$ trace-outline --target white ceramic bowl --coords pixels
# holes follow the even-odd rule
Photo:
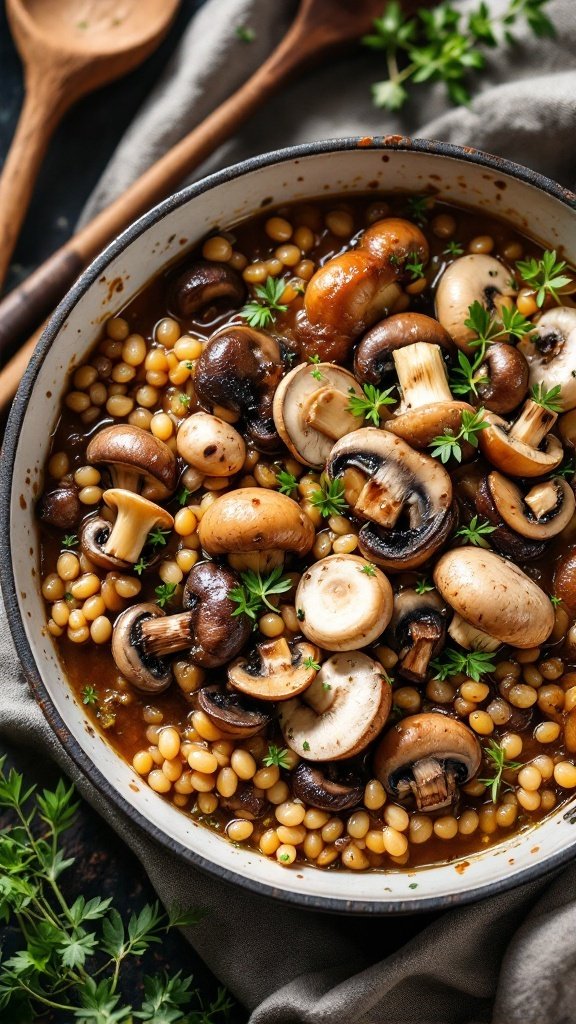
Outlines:
[[[230,226],[268,206],[311,197],[385,191],[435,192],[440,198],[505,218],[514,226],[576,263],[576,196],[528,170],[487,155],[446,145],[397,138],[355,139],[316,144],[262,156],[209,177],[168,199],[129,228],[86,270],[53,315],[18,392],[7,429],[1,471],[1,536],[10,536],[9,556],[2,559],[1,576],[12,632],[28,678],[54,731],[73,759],[100,792],[103,804],[114,804],[177,856],[207,871],[249,889],[304,906],[336,911],[380,913],[431,909],[475,899],[511,887],[571,858],[576,840],[576,800],[531,829],[514,836],[462,861],[422,869],[365,873],[329,872],[299,865],[290,870],[255,853],[234,846],[200,826],[154,793],[90,726],[67,685],[52,640],[45,632],[46,611],[38,586],[38,536],[34,521],[34,498],[41,490],[41,476],[67,373],[84,358],[98,336],[103,321],[126,304],[162,267],[185,252],[213,228]]]

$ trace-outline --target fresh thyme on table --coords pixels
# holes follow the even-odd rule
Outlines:
[[[485,49],[514,43],[513,28],[523,19],[537,37],[552,37],[556,34],[553,25],[544,11],[550,0],[510,0],[502,13],[492,16],[485,1],[465,16],[456,5],[446,0],[430,10],[421,7],[410,19],[403,13],[399,2],[393,0],[385,6],[382,16],[374,20],[372,32],[362,38],[363,45],[385,54],[387,77],[371,86],[375,106],[395,110],[400,109],[410,97],[407,86],[444,81],[450,100],[457,105],[469,103],[471,96],[469,87],[472,74],[483,70],[486,64]]]
[[[223,988],[211,1004],[204,1006],[191,976],[160,974],[143,977],[143,992],[139,1005],[126,1004],[122,992],[125,965],[129,959],[140,965],[143,954],[162,943],[170,929],[195,925],[203,915],[197,910],[164,912],[157,902],[131,913],[125,925],[111,898],[77,896],[72,902],[66,897],[59,878],[75,861],[62,846],[63,837],[73,824],[78,805],[74,800],[74,790],[60,781],[54,789],[40,791],[26,784],[22,775],[11,769],[8,775],[0,758],[0,808],[8,812],[11,822],[0,831],[0,920],[15,934],[14,951],[4,949],[0,973],[0,1018],[4,1024],[28,1024],[57,1010],[59,1019],[84,1024],[128,1024],[136,1020],[148,1024],[225,1024],[232,1003]]]

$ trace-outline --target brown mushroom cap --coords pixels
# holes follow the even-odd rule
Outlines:
[[[529,370],[527,361],[520,351],[513,345],[502,342],[496,342],[488,346],[480,372],[488,375],[488,382],[479,384],[477,389],[480,400],[484,408],[501,415],[512,412],[524,399],[528,390]]]
[[[444,553],[436,564],[433,574],[435,585],[442,596],[466,623],[501,642],[520,648],[538,647],[550,636],[554,623],[554,609],[546,594],[518,567],[495,553],[478,547],[467,546]]]
[[[339,812],[356,806],[362,802],[364,791],[364,783],[360,775],[351,767],[342,763],[317,765],[301,761],[291,776],[294,795],[308,805],[323,810]]]
[[[406,275],[405,265],[410,259],[426,264],[429,258],[429,247],[427,239],[419,227],[407,219],[390,217],[375,222],[363,232],[358,246],[359,250],[366,250],[382,264],[390,269],[396,279],[403,279]]]
[[[177,449],[179,454],[187,463],[207,476],[218,477],[232,476],[241,470],[245,460],[246,446],[242,437],[231,425],[218,417],[202,412],[197,412],[186,418],[182,423],[177,434]]]
[[[242,278],[229,264],[206,260],[197,260],[177,277],[171,288],[169,304],[178,317],[190,317],[202,310],[216,306],[239,307],[246,297],[246,287]]]
[[[399,295],[399,289],[395,283],[396,273],[392,266],[384,264],[372,256],[370,252],[357,250],[345,252],[327,261],[313,276],[308,283],[304,299],[304,307],[306,315],[311,324],[326,328],[350,339],[350,346],[355,338],[388,312]],[[321,345],[318,355],[325,358]]]
[[[162,658],[152,655],[146,655],[142,649],[140,630],[142,623],[149,619],[164,618],[166,613],[153,603],[141,603],[130,607],[119,615],[114,625],[111,648],[113,657],[118,669],[125,678],[139,689],[145,692],[159,693],[164,691],[172,682],[172,672],[168,663]]]
[[[150,500],[162,500],[172,495],[177,485],[177,466],[174,454],[169,447],[150,432],[139,427],[128,424],[118,424],[103,428],[90,440],[86,452],[87,463],[109,466],[114,487],[141,492],[144,497]]]
[[[376,777],[381,781],[388,792],[397,798],[414,791],[420,808],[436,809],[451,803],[455,795],[455,786],[464,784],[476,774],[481,764],[482,751],[478,740],[472,730],[458,720],[443,714],[431,712],[413,715],[402,719],[386,733],[377,748],[374,758],[374,769]],[[426,779],[426,766],[435,763],[442,769],[443,781],[432,770]],[[414,766],[421,766],[424,770],[419,779],[414,777]],[[441,781],[449,783],[444,790],[438,785]]]
[[[48,492],[44,492],[39,500],[36,508],[38,516],[43,522],[61,529],[70,530],[77,525],[85,508],[80,501],[78,487],[74,484],[62,485]]]
[[[397,349],[421,342],[440,346],[444,358],[455,353],[456,348],[449,334],[436,319],[423,314],[411,312],[394,314],[379,322],[366,333],[357,346],[354,358],[354,371],[357,379],[380,387],[383,383],[392,384],[395,378],[395,370],[393,352]]]
[[[252,697],[267,701],[280,701],[289,699],[301,693],[311,684],[318,670],[305,661],[316,663],[319,656],[318,648],[311,644],[305,643],[289,644],[284,637],[260,643],[249,655],[238,658],[228,666],[228,684],[235,689]]]
[[[576,508],[576,501],[572,489],[565,479],[558,477],[535,484],[525,496],[520,487],[501,473],[494,471],[489,474],[488,483],[491,496],[497,511],[507,525],[522,536],[534,540],[548,540],[560,533],[569,524]]]
[[[228,691],[219,685],[211,685],[204,687],[197,692],[194,698],[194,702],[199,709],[203,711],[224,735],[230,737],[248,738],[263,730],[273,720],[274,714],[270,706],[253,700],[242,694]]]
[[[576,547],[572,546],[564,553],[556,565],[554,577],[553,588],[554,594],[561,599],[571,616],[576,616]]]
[[[393,607],[393,597],[392,588],[386,576],[378,569],[354,554],[333,554],[316,562],[304,571],[297,589],[295,604],[303,635],[326,650],[337,651],[356,650],[373,642],[380,636],[390,621]]]
[[[387,719],[391,705],[391,688],[379,664],[357,650],[335,654],[323,663],[321,670],[301,698],[295,698],[280,705],[280,723],[286,743],[302,757],[310,761],[334,761],[350,758],[365,748],[377,735]]]
[[[477,300],[491,314],[499,314],[503,306],[511,306],[516,289],[512,273],[493,256],[482,254],[468,254],[453,261],[442,274],[436,292],[436,317],[446,329],[458,347],[466,352],[471,352],[470,344],[476,337],[475,331],[464,325],[469,316],[469,308]]]
[[[194,565],[187,578],[183,596],[183,607],[190,614],[191,630],[194,639],[190,647],[190,660],[206,669],[223,665],[237,654],[248,641],[252,631],[252,623],[246,614],[237,615],[238,606],[229,598],[230,590],[239,584],[239,578],[228,566],[207,562],[200,562]]]
[[[558,438],[548,433],[557,418],[556,414],[542,408],[529,400],[516,423],[511,425],[494,413],[487,412],[483,417],[490,425],[479,433],[479,446],[486,459],[503,472],[516,477],[530,477],[541,476],[555,470],[563,459],[563,448]],[[514,435],[521,418],[527,419],[526,410],[530,413],[534,412],[534,418],[540,422],[534,438],[527,441]]]
[[[207,509],[200,522],[198,531],[202,548],[210,555],[215,556],[232,553],[271,550],[292,551],[300,555],[306,554],[313,545],[315,537],[314,526],[296,502],[285,495],[263,488],[249,487],[231,491],[221,496]]]
[[[490,543],[499,553],[510,556],[517,562],[525,562],[534,560],[540,557],[545,549],[545,542],[538,542],[525,538],[508,527],[498,512],[491,493],[489,475],[479,480],[474,498],[474,506],[477,513],[487,520],[495,528],[490,535]]]

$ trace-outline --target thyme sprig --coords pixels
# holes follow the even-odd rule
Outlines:
[[[239,573],[242,583],[228,591],[228,598],[238,606],[232,613],[232,617],[245,614],[255,622],[260,611],[265,607],[273,611],[277,610],[275,605],[269,600],[270,596],[284,593],[291,589],[293,582],[291,578],[282,576],[283,568],[279,565],[266,576],[251,570]]]
[[[262,329],[267,327],[274,322],[278,313],[287,311],[288,306],[279,302],[286,287],[286,283],[281,279],[268,277],[264,285],[255,285],[254,291],[256,298],[244,306],[240,314],[248,323],[251,327]]]
[[[490,778],[482,779],[479,780],[490,790],[493,804],[497,802],[503,781],[503,773],[508,770],[517,770],[522,768],[522,763],[514,761],[509,761],[503,748],[494,739],[490,739],[484,749],[484,754],[491,763],[489,768],[494,770]]]
[[[546,250],[540,259],[533,258],[523,261],[516,261],[516,267],[524,282],[530,286],[535,292],[536,305],[541,309],[547,296],[551,296],[560,305],[562,300],[558,294],[558,290],[573,283],[572,278],[566,275],[567,263],[557,259],[557,254],[555,250]]]
[[[391,397],[391,393],[396,390],[395,386],[382,391],[370,384],[363,384],[362,389],[365,397],[358,396],[352,387],[348,390],[350,396],[347,408],[354,416],[362,417],[376,427],[380,426],[381,409],[386,406],[395,404],[397,397]]]

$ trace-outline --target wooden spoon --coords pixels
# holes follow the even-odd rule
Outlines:
[[[0,356],[14,347],[14,342],[40,323],[91,259],[133,220],[180,185],[182,179],[228,139],[249,116],[303,64],[309,64],[335,47],[344,45],[366,33],[383,8],[382,0],[302,0],[295,19],[287,34],[263,65],[240,88],[152,166],[120,196],[58,250],[0,303]],[[0,375],[0,408],[13,396],[39,337],[38,331],[10,361]],[[403,0],[403,8],[408,14],[417,7],[427,6],[435,0]]]
[[[0,286],[4,280],[17,237],[27,209],[41,161],[52,133],[66,110],[82,96],[133,70],[155,49],[167,31],[179,5],[179,0],[7,0],[7,13],[14,40],[24,65],[25,79],[25,99],[18,125],[0,180]]]

